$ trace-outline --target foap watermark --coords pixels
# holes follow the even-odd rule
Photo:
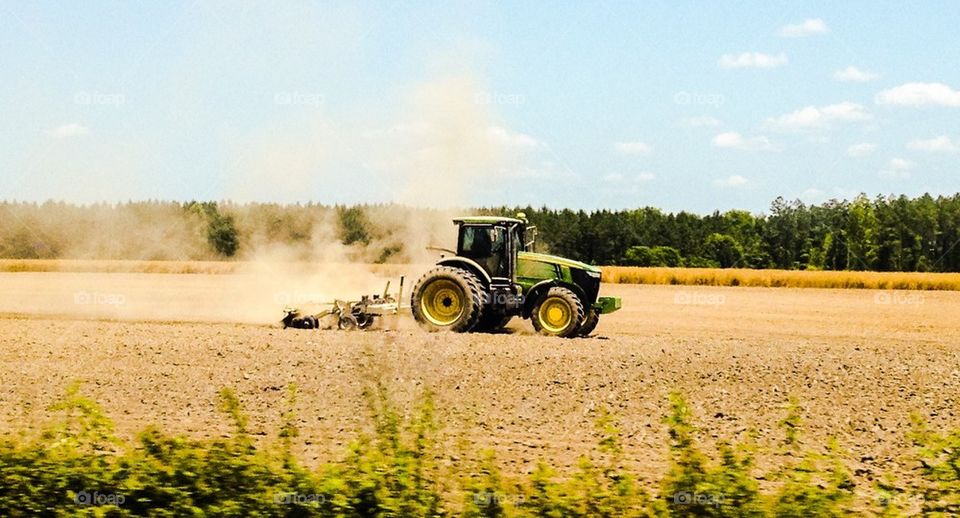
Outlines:
[[[296,306],[302,304],[320,303],[323,299],[323,295],[319,293],[281,291],[275,293],[273,298],[275,303],[279,305],[290,306]]]
[[[873,496],[881,507],[889,507],[909,510],[914,509],[922,509],[928,502],[927,498],[921,494],[911,494],[895,493],[897,494],[864,495],[858,492],[858,496],[864,496],[868,497]]]
[[[90,92],[86,91],[75,92],[73,98],[74,104],[84,106],[109,106],[120,107],[126,103],[126,98],[124,94],[120,93]]]
[[[475,94],[474,98],[474,103],[480,105],[511,105],[518,106],[525,103],[525,98],[522,94],[494,92],[483,92]]]
[[[326,496],[322,494],[307,494],[291,492],[286,492],[282,493],[278,493],[274,495],[274,503],[280,505],[318,505],[326,503]]]
[[[673,102],[678,105],[687,106],[711,106],[718,107],[725,104],[725,96],[717,93],[699,92],[679,91],[674,94],[673,98]]]
[[[96,292],[78,291],[73,294],[73,303],[79,305],[110,305],[117,306],[125,304],[125,295],[117,293],[104,293]]]
[[[905,292],[890,290],[876,293],[874,296],[874,303],[880,305],[918,306],[924,304],[924,294],[916,292]]]
[[[473,501],[476,506],[483,508],[487,508],[495,506],[500,506],[507,504],[514,506],[518,506],[524,502],[524,496],[519,494],[513,495],[498,492],[484,491],[480,491],[473,494]]]
[[[672,500],[675,505],[694,505],[703,507],[707,506],[718,507],[723,504],[723,495],[719,494],[700,493],[688,492],[678,492],[673,494]]]
[[[722,294],[694,292],[686,291],[679,291],[674,294],[674,304],[679,305],[692,305],[715,306],[719,306],[724,304],[726,300],[726,296]]]
[[[74,503],[79,505],[100,506],[110,505],[121,506],[125,503],[126,498],[124,494],[95,491],[83,490],[74,494],[73,499]]]
[[[311,92],[284,91],[286,92],[275,92],[273,100],[274,104],[282,106],[305,106],[318,108],[325,103],[325,97],[322,93]]]
[[[524,295],[511,293],[504,291],[495,291],[491,292],[486,292],[482,293],[483,304],[488,305],[492,305],[512,307],[522,307],[525,301]]]

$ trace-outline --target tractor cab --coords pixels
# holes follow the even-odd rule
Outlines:
[[[527,244],[523,241],[527,223],[523,219],[483,216],[464,218],[458,218],[453,221],[459,226],[457,249],[457,256],[472,260],[489,276],[493,285],[511,285],[516,281],[517,259],[519,252],[526,250]]]

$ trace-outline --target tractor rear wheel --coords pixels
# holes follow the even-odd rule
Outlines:
[[[600,315],[599,311],[595,309],[590,309],[584,321],[578,330],[577,335],[581,337],[587,337],[594,331],[598,324]]]
[[[534,327],[537,332],[544,335],[557,336],[566,338],[575,337],[584,319],[584,309],[582,303],[575,293],[564,287],[555,286],[549,289],[534,306],[531,318]]]
[[[479,279],[472,273],[464,269],[442,266],[427,272],[418,282],[414,288],[411,300],[411,308],[414,318],[421,326],[430,331],[470,332],[481,319],[484,288]]]

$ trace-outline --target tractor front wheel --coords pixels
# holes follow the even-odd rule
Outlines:
[[[590,309],[583,323],[578,330],[577,335],[581,337],[587,337],[594,331],[598,324],[600,315],[599,311],[596,309]]]
[[[584,309],[582,303],[575,293],[565,287],[551,287],[539,300],[534,307],[531,316],[532,323],[537,332],[544,335],[557,336],[566,338],[575,337],[584,319]]]
[[[442,266],[427,272],[418,282],[414,288],[411,300],[411,310],[415,319],[421,326],[430,331],[470,332],[481,318],[483,287],[479,279],[471,272],[457,268]]]

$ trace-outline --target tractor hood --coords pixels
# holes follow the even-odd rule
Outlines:
[[[600,273],[600,268],[581,262],[562,257],[546,254],[530,252],[519,252],[519,257],[523,259],[534,261],[538,261],[551,264],[559,264],[559,265],[582,270],[589,272]]]

